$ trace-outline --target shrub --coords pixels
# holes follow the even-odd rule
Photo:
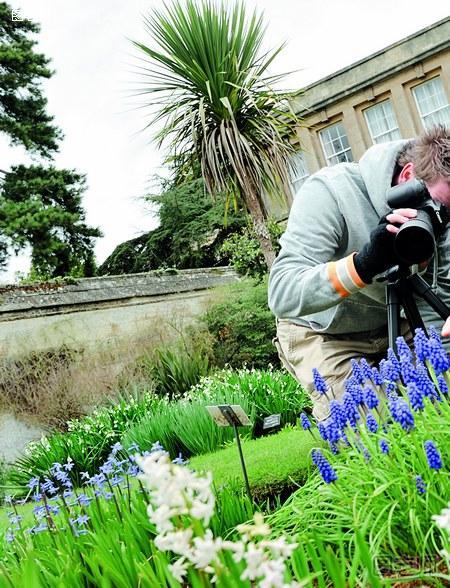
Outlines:
[[[172,399],[181,397],[204,376],[209,372],[212,361],[212,355],[210,338],[207,333],[189,327],[181,336],[177,342],[145,351],[136,361],[137,371],[148,377],[152,382],[153,388],[156,394]]]
[[[141,338],[133,339],[133,345],[128,338],[101,345],[94,349],[75,349],[63,345],[58,348],[32,352],[20,357],[0,358],[0,407],[19,416],[25,416],[27,420],[37,423],[47,429],[66,431],[68,420],[80,418],[102,404],[108,404],[112,398],[120,399],[120,392],[127,394],[132,388],[149,390],[149,373],[138,369],[136,358],[142,355],[143,351],[155,345],[155,339],[151,340],[153,333],[145,332]]]
[[[255,278],[260,281],[267,276],[268,270],[259,242],[252,226],[247,226],[242,232],[231,234],[224,242],[219,250],[222,255],[230,258],[231,265],[242,275],[250,276]],[[282,227],[273,220],[269,220],[267,226],[276,254],[280,248],[278,241],[283,232]]]
[[[0,363],[0,406],[16,413],[24,413],[35,416],[46,413],[46,423],[55,426],[61,426],[63,419],[79,416],[80,408],[74,397],[69,383],[73,366],[83,361],[84,350],[72,349],[64,345],[56,349],[51,349],[44,351],[34,351],[25,356],[17,358],[1,358]],[[56,387],[59,394],[54,394]]]
[[[228,299],[212,305],[204,316],[204,320],[213,339],[212,348],[215,365],[222,368],[227,365],[234,368],[241,368],[245,364],[252,367],[265,369],[270,364],[274,366],[280,366],[278,355],[272,341],[276,333],[275,319],[267,305],[267,282],[257,283],[249,279],[228,288]]]

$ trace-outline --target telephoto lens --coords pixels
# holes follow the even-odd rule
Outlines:
[[[417,264],[428,260],[433,256],[435,248],[435,242],[433,226],[429,214],[423,210],[417,210],[417,216],[403,224],[396,235],[394,242],[394,247],[395,253],[400,262],[409,265]]]

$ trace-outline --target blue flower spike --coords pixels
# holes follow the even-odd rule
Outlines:
[[[313,371],[313,379],[314,387],[319,394],[324,394],[327,398],[327,392],[329,388],[324,379],[316,368],[313,368],[312,373]]]
[[[318,468],[320,474],[325,482],[329,484],[337,480],[338,478],[337,474],[328,461],[324,456],[320,450],[314,449],[312,452],[312,458],[313,462]]]
[[[434,442],[430,440],[424,441],[424,447],[428,465],[430,469],[438,470],[443,467],[442,459],[441,455]]]

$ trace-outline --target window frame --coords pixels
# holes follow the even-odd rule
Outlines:
[[[428,128],[428,125],[426,121],[428,118],[436,113],[447,109],[450,113],[450,106],[449,101],[442,78],[442,76],[438,74],[422,82],[411,87],[411,91],[416,108],[420,118],[420,120],[424,129]],[[439,108],[426,113],[425,116],[422,112],[419,101],[417,97],[416,90],[421,87],[430,84],[437,80],[439,80],[443,94],[443,95],[447,102],[447,104]],[[432,122],[431,124],[437,124]]]
[[[329,166],[335,165],[339,163],[346,163],[353,162],[354,160],[353,154],[344,123],[342,119],[339,120],[324,127],[318,131],[319,139],[324,157],[325,157],[326,165]],[[341,126],[344,134],[339,135],[338,139],[345,137],[348,144],[348,148],[335,152],[330,156],[327,153],[324,142],[323,137],[323,133],[333,127],[337,127],[339,125]],[[346,154],[350,152],[351,160],[346,157],[345,161],[337,160],[339,161],[332,162],[331,159],[337,157],[342,154]],[[329,141],[329,144],[332,145],[332,141]]]
[[[394,105],[392,100],[389,96],[372,105],[364,108],[363,107],[362,111],[368,132],[373,144],[377,144],[385,142],[398,140],[402,138],[400,129],[398,123],[397,117],[394,109]],[[388,128],[388,129],[377,135],[375,135],[371,126],[368,115],[368,111],[384,106],[384,105],[389,104],[393,120],[396,126]],[[390,134],[396,131],[398,136],[394,138],[390,137],[387,139],[377,140]],[[386,116],[384,120],[387,120]]]

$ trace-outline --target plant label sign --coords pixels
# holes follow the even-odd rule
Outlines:
[[[207,410],[218,426],[248,426],[252,424],[247,415],[240,405],[218,405],[214,406],[206,406]]]
[[[274,414],[264,418],[263,425],[263,430],[269,429],[277,427],[280,427],[281,419],[281,414]]]

